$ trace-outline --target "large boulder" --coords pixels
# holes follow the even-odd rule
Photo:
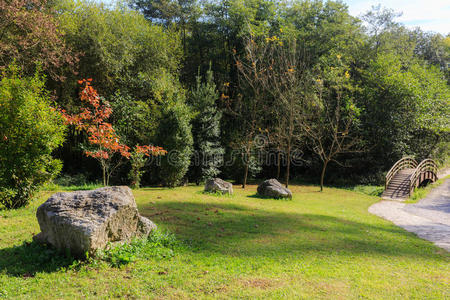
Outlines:
[[[207,179],[204,190],[206,192],[211,192],[216,193],[214,192],[219,192],[223,194],[233,194],[233,188],[232,184],[219,178],[213,178],[208,180]]]
[[[146,218],[139,215],[131,189],[125,186],[112,186],[89,191],[81,191],[58,193],[53,195],[37,209],[37,218],[42,232],[33,238],[41,242],[48,243],[59,249],[69,249],[72,254],[82,258],[87,252],[91,254],[104,247],[110,242],[128,241],[135,237],[146,237],[152,230],[156,229],[156,225]]]
[[[266,197],[279,199],[280,198],[287,198],[291,199],[292,195],[291,191],[287,188],[281,185],[282,184],[275,179],[268,179],[270,180],[266,180],[259,185],[257,189],[257,193],[262,196]]]

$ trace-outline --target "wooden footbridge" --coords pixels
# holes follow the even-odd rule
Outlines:
[[[431,159],[425,159],[419,165],[416,160],[411,157],[404,157],[395,163],[393,167],[389,171],[386,176],[385,189],[382,195],[383,198],[390,199],[404,199],[409,197],[416,187],[426,184],[430,182],[435,182],[437,179],[437,164]]]

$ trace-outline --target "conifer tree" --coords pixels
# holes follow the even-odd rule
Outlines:
[[[202,181],[217,176],[220,172],[220,167],[223,162],[223,158],[224,150],[220,143],[220,122],[222,115],[218,109],[215,102],[218,97],[218,93],[213,78],[213,73],[210,68],[206,74],[205,83],[199,74],[196,78],[196,87],[191,91],[190,102],[196,114],[192,122],[194,141],[194,147],[195,153],[191,160],[190,179],[198,184]]]

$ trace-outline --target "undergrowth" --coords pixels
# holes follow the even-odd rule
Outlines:
[[[350,190],[356,192],[357,192],[371,196],[381,196],[384,190],[384,187],[382,186],[366,185],[355,185],[357,186],[348,187],[345,189]]]
[[[418,188],[416,188],[411,196],[406,202],[407,203],[415,203],[424,198],[431,192],[431,190],[442,184],[445,180],[450,178],[450,175],[443,178],[442,178],[435,182],[424,187]]]
[[[180,249],[184,246],[180,243],[179,243],[174,234],[167,231],[158,230],[156,230],[147,238],[133,239],[130,243],[113,244],[109,243],[104,250],[98,250],[95,256],[87,260],[89,263],[94,264],[99,260],[107,262],[110,266],[117,267],[136,261],[138,259],[144,259],[152,257],[160,259],[173,257],[176,249]]]

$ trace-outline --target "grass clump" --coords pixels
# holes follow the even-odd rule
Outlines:
[[[431,192],[431,190],[442,184],[445,180],[450,178],[450,175],[443,178],[442,178],[435,182],[424,187],[422,187],[416,188],[411,196],[406,202],[407,203],[415,203],[424,198]]]
[[[381,196],[384,190],[384,188],[383,186],[365,185],[358,185],[348,188],[349,190],[367,195],[372,196]]]
[[[147,238],[135,239],[128,243],[115,244],[109,244],[105,250],[99,250],[94,258],[102,260],[106,262],[113,267],[119,267],[135,261],[140,258],[143,259],[153,257],[160,259],[165,258],[170,258],[174,256],[176,248],[181,248],[181,245],[173,234],[168,231],[157,229]]]

